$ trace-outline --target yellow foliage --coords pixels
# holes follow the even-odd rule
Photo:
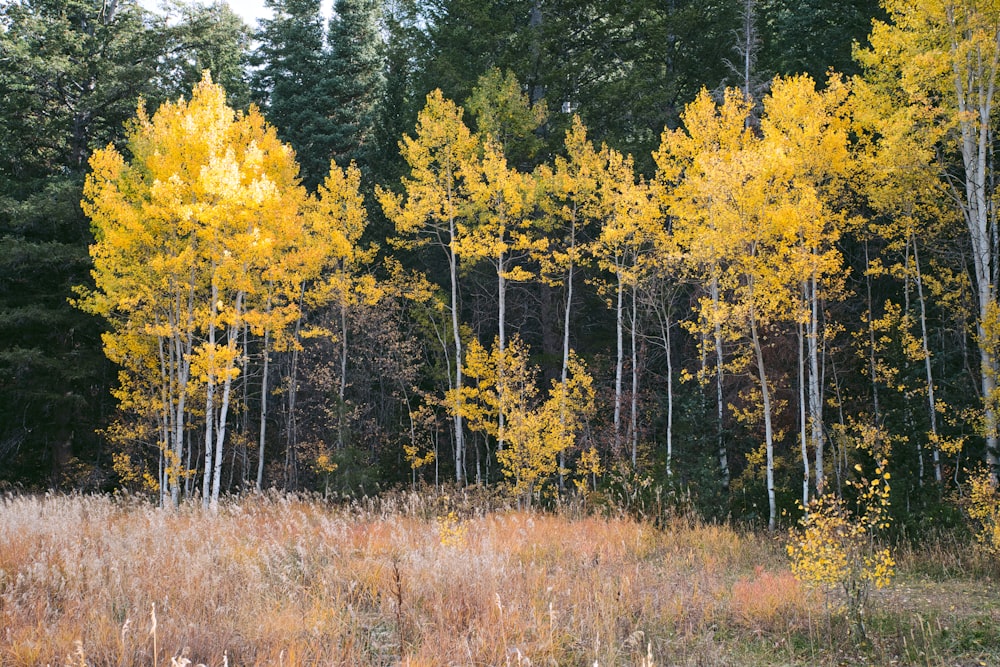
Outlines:
[[[573,481],[578,491],[583,492],[587,490],[587,478],[590,477],[595,491],[597,487],[597,476],[601,475],[604,471],[600,456],[595,447],[591,446],[589,449],[582,452],[577,463],[577,473],[580,478]]]
[[[338,465],[332,459],[329,453],[324,452],[317,456],[313,464],[314,471],[322,475],[330,475],[338,469]]]
[[[441,546],[452,548],[463,546],[465,542],[468,529],[465,523],[461,521],[455,511],[451,511],[446,516],[437,518],[437,524]]]
[[[433,450],[426,451],[422,457],[420,454],[420,447],[416,445],[404,444],[403,447],[406,460],[410,462],[410,466],[414,470],[434,462],[436,455]]]
[[[586,419],[594,408],[594,391],[591,378],[580,359],[573,353],[570,358],[566,383],[554,380],[545,400],[538,399],[537,379],[538,369],[529,365],[529,348],[517,335],[502,352],[496,342],[489,352],[474,338],[468,346],[464,371],[471,381],[462,388],[462,400],[456,402],[453,389],[447,399],[448,405],[458,405],[471,430],[481,432],[504,442],[504,448],[497,451],[497,458],[513,492],[529,500],[539,487],[556,473],[559,453],[572,446]]]
[[[977,527],[976,537],[979,542],[986,550],[995,555],[1000,554],[1000,496],[988,470],[983,466],[969,477],[969,495],[966,504],[966,511]]]
[[[827,494],[811,500],[798,527],[790,532],[787,550],[794,575],[805,584],[819,587],[830,593],[839,591],[858,632],[864,634],[863,616],[872,588],[880,589],[890,584],[895,572],[895,563],[889,550],[876,544],[876,535],[889,527],[889,473],[884,471],[885,461],[876,468],[873,479],[862,478],[850,483],[857,494],[857,511],[851,511],[842,497]]]
[[[548,225],[560,231],[549,234],[549,246],[546,252],[539,253],[536,258],[540,265],[542,280],[551,285],[562,284],[571,268],[584,262],[585,258],[579,239],[583,230],[603,217],[598,189],[598,174],[603,167],[602,158],[587,138],[587,131],[579,117],[574,116],[572,124],[565,137],[566,157],[556,156],[554,169],[542,164],[534,175],[539,191],[538,199],[541,210],[545,213]]]
[[[161,489],[158,481],[146,468],[141,469],[135,465],[128,454],[121,452],[113,452],[112,457],[112,467],[122,486],[145,491],[155,494]]]
[[[188,100],[164,103],[151,117],[141,104],[127,130],[128,161],[114,146],[93,152],[81,206],[92,222],[96,242],[91,247],[95,290],[80,289],[77,306],[108,319],[111,329],[103,338],[105,354],[122,368],[117,393],[123,408],[160,427],[172,493],[177,500],[177,481],[188,473],[177,463],[185,457],[184,425],[217,416],[193,411],[190,399],[205,394],[210,407],[215,385],[230,386],[244,360],[236,341],[244,325],[259,335],[267,331],[277,347],[291,323],[299,319],[302,287],[337,261],[349,259],[364,222],[357,169],[332,169],[317,201],[301,185],[292,149],[280,141],[256,108],[238,113],[226,105],[224,90],[206,73]]]

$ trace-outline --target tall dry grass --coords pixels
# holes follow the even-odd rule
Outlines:
[[[802,589],[789,574],[780,546],[773,539],[738,533],[729,528],[681,518],[662,530],[624,518],[575,517],[514,511],[480,512],[463,505],[411,496],[364,507],[336,508],[308,499],[270,495],[227,502],[214,517],[193,505],[165,511],[135,500],[75,496],[5,497],[0,509],[0,665],[169,665],[173,664],[288,665],[652,665],[837,664],[835,629],[824,614],[825,600]]]

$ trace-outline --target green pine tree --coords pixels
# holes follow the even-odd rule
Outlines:
[[[98,0],[28,0],[0,4],[0,179],[0,481],[15,481],[34,488],[58,485],[86,486],[97,482],[99,442],[94,433],[109,408],[108,370],[100,351],[100,327],[97,320],[70,307],[71,285],[87,282],[90,265],[86,249],[92,238],[79,206],[84,169],[91,150],[120,138],[123,121],[133,114],[138,96],[156,94],[151,82],[160,78],[158,58],[163,43],[149,28],[149,18],[133,0],[107,4]]]
[[[330,87],[333,157],[342,168],[355,160],[367,173],[374,153],[376,127],[380,122],[380,110],[385,90],[385,65],[384,48],[379,28],[381,0],[337,0],[329,26],[328,41],[330,57]]]
[[[316,188],[328,171],[334,143],[334,128],[328,113],[333,103],[329,96],[331,87],[328,80],[332,72],[329,57],[324,47],[324,34],[320,0],[266,0],[266,4],[274,13],[273,18],[260,21],[261,27],[257,34],[259,45],[253,59],[258,68],[254,73],[251,84],[254,101],[260,106],[269,122],[276,127],[280,137],[295,149],[303,182],[310,188]]]

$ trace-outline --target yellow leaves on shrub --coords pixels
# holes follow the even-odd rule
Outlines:
[[[440,538],[441,545],[445,547],[459,547],[464,545],[467,533],[467,527],[459,518],[454,510],[443,517],[437,518],[437,526]]]
[[[859,633],[864,634],[862,619],[872,588],[881,589],[890,584],[895,572],[895,563],[888,548],[880,548],[876,543],[877,533],[889,527],[889,475],[883,461],[870,481],[864,477],[851,483],[857,493],[857,511],[852,511],[843,499],[830,493],[810,501],[798,528],[792,530],[786,547],[794,576],[807,585],[821,588],[829,594],[839,591]]]
[[[574,484],[578,491],[582,493],[587,492],[588,475],[593,482],[594,488],[596,491],[596,478],[604,472],[600,456],[595,447],[591,446],[588,450],[582,452],[577,463],[577,473],[580,479],[575,479]]]
[[[989,471],[983,466],[971,475],[969,481],[970,491],[966,506],[966,510],[977,528],[976,537],[980,544],[991,554],[1000,555],[1000,494],[990,477]]]

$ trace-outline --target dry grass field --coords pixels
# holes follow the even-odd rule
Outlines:
[[[0,500],[0,666],[343,665],[1000,665],[1000,600],[993,571],[966,546],[940,544],[898,552],[899,576],[893,589],[878,592],[869,618],[870,642],[859,647],[851,640],[848,625],[822,592],[805,590],[790,574],[781,540],[681,517],[660,528],[625,518],[477,510],[463,497],[403,495],[363,506],[335,507],[318,500],[269,496],[228,501],[214,517],[193,506],[164,511],[139,500],[73,496],[9,497]]]

